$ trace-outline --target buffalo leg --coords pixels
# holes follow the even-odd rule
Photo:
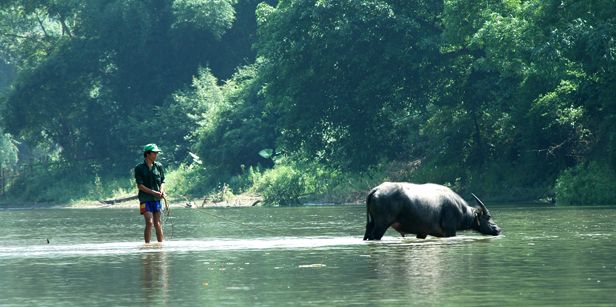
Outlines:
[[[460,218],[459,214],[455,211],[451,210],[445,210],[444,213],[442,221],[441,219],[442,236],[445,237],[452,237],[456,236],[457,225],[451,221],[456,221],[460,219]]]
[[[391,227],[395,230],[403,237],[405,237],[406,233],[403,231],[401,226],[399,222],[395,222],[389,227]]]
[[[446,229],[444,233],[444,237],[455,237],[456,235],[456,230],[454,229]]]
[[[370,235],[369,240],[381,240],[381,239],[385,233],[388,227],[387,227],[380,224],[374,226],[373,229],[371,236]]]
[[[372,234],[374,230],[374,221],[369,221],[366,225],[366,229],[365,234],[363,240],[372,240]]]

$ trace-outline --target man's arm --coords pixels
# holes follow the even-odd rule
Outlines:
[[[160,168],[161,182],[160,186],[160,190],[163,195],[163,198],[165,195],[165,191],[164,187],[165,183],[165,169],[162,164],[159,164]]]
[[[152,195],[160,199],[164,197],[164,192],[161,191],[161,192],[153,190],[149,188],[142,184],[138,184],[137,186],[139,190]],[[163,190],[163,186],[161,184],[161,190]]]

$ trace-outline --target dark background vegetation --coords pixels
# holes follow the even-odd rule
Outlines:
[[[5,0],[0,2],[0,161],[4,176],[2,197],[11,201],[75,201],[106,198],[134,193],[130,170],[141,160],[141,146],[154,141],[165,150],[160,157],[168,168],[171,194],[188,198],[214,194],[253,192],[263,195],[269,204],[290,205],[309,200],[342,202],[360,200],[370,187],[384,180],[442,183],[464,193],[472,191],[488,199],[503,201],[555,200],[559,203],[588,204],[614,204],[616,193],[616,96],[616,1],[535,0],[521,1],[394,1],[376,0],[356,1],[150,0]]]

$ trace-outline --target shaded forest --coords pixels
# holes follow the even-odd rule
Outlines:
[[[129,170],[141,160],[142,145],[153,142],[164,148],[160,158],[168,168],[171,194],[188,197],[227,193],[260,193],[269,204],[291,205],[310,200],[341,202],[361,199],[368,188],[385,180],[444,183],[464,193],[472,191],[490,200],[509,201],[555,200],[564,204],[613,204],[616,197],[616,131],[613,127],[616,113],[616,1],[527,0],[433,1],[337,0],[289,1],[213,0],[124,1],[0,0],[0,85],[1,93],[0,161],[5,173],[20,174],[20,165],[48,161],[47,166],[7,181],[5,197],[12,200],[65,201],[102,198],[135,192]]]

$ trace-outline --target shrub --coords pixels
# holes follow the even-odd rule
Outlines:
[[[170,196],[172,198],[179,196],[184,196],[202,194],[209,190],[212,185],[203,167],[196,163],[192,163],[189,165],[183,163],[176,168],[167,170],[165,182],[167,192]]]
[[[591,205],[614,204],[616,197],[616,172],[605,163],[597,162],[591,162],[578,165],[562,172],[556,181],[555,190],[557,203],[562,204]]]
[[[255,182],[257,182],[262,173],[260,166],[250,166],[246,169],[243,165],[241,167],[242,173],[238,175],[233,176],[228,179],[228,185],[234,193],[240,194],[249,190]]]
[[[306,191],[306,181],[301,172],[291,166],[279,166],[266,171],[260,176],[256,180],[253,187],[254,190],[262,195],[266,205],[281,206],[286,206],[299,205],[300,203],[299,199]]]
[[[8,187],[6,196],[13,201],[42,202],[47,202],[65,204],[78,203],[83,201],[102,200],[114,197],[133,195],[137,192],[134,181],[129,172],[104,172],[98,165],[87,162],[75,163],[58,162],[47,164],[39,164],[29,168],[22,169]]]

